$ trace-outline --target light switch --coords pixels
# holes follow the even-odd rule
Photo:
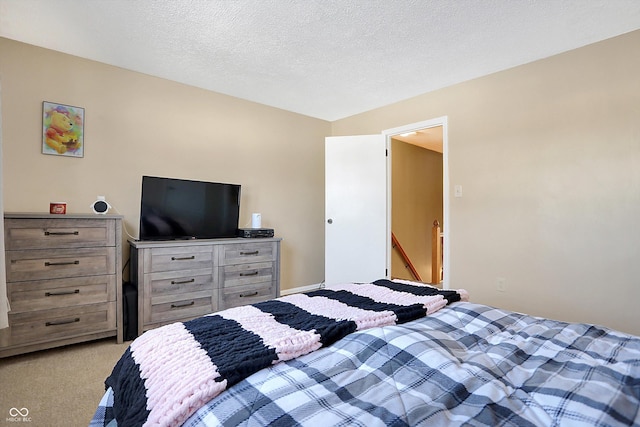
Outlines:
[[[462,197],[462,191],[463,193],[462,186],[463,185],[455,185],[454,188],[454,197]]]

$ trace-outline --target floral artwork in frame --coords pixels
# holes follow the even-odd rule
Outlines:
[[[84,158],[84,108],[43,101],[43,130],[42,153],[45,154]]]

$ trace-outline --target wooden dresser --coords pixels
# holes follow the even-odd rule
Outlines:
[[[0,329],[0,357],[7,356],[112,336],[116,336],[119,343],[123,338],[121,293],[122,289],[121,215],[60,215],[17,213],[4,213],[4,224],[7,294],[11,309],[9,313],[9,328]]]
[[[280,284],[280,238],[234,238],[187,241],[130,241],[131,257],[131,280],[138,289],[138,335],[146,330],[172,322],[183,321],[224,309],[257,302],[278,297]]]

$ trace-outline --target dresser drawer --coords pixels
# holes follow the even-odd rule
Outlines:
[[[100,248],[89,248],[28,251],[6,251],[6,272],[8,281],[19,281],[100,275],[115,274],[115,247],[104,247]]]
[[[274,266],[272,262],[263,262],[261,263],[255,263],[231,265],[225,266],[221,268],[222,274],[220,282],[220,288],[227,288],[265,282],[271,282],[273,279]]]
[[[116,275],[97,276],[34,281],[12,282],[7,283],[7,289],[12,313],[52,309],[61,307],[110,302],[116,300]]]
[[[203,269],[199,270],[195,270],[175,271],[159,273],[154,273],[149,276],[150,283],[148,284],[149,288],[147,291],[151,296],[154,301],[164,297],[175,299],[175,295],[188,295],[194,293],[208,292],[210,295],[214,286],[213,276],[210,269]]]
[[[54,248],[73,248],[103,246],[115,246],[115,220],[87,219],[80,220],[71,218],[41,219],[25,219],[5,218],[5,250],[39,249]]]
[[[177,299],[171,302],[167,302],[158,304],[152,304],[151,309],[150,318],[144,323],[159,323],[163,324],[175,321],[183,321],[211,313],[217,310],[217,303],[213,298],[210,290],[209,295],[204,297],[196,298],[185,298]]]
[[[275,261],[277,258],[277,247],[275,242],[246,242],[248,243],[226,244],[221,247],[220,260],[220,265],[227,265],[245,263],[249,263],[269,261]]]
[[[211,268],[204,269],[173,271],[153,273],[146,276],[144,294],[151,296],[144,300],[144,323],[162,324],[195,317],[216,311],[217,305],[214,295],[214,279]]]
[[[154,272],[184,270],[199,269],[207,268],[211,271],[213,267],[213,246],[193,246],[191,247],[179,247],[155,248],[147,252],[150,259],[145,263],[147,272]]]
[[[116,302],[93,304],[23,313],[9,314],[10,333],[7,339],[7,345],[33,344],[39,342],[49,341],[112,330],[116,329]]]
[[[219,310],[250,304],[270,299],[276,298],[276,294],[275,287],[272,282],[264,282],[262,283],[240,286],[221,288],[219,292],[220,305]]]

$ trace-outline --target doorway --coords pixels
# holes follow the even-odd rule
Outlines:
[[[436,119],[389,130],[382,132],[387,136],[388,160],[388,193],[389,225],[388,262],[390,277],[431,283],[448,289],[448,245],[444,245],[441,258],[437,255],[438,262],[432,257],[432,239],[435,239],[434,222],[437,221],[439,228],[437,238],[439,243],[447,242],[449,231],[448,210],[447,125],[446,117]],[[432,278],[432,268],[436,269],[438,279],[434,282]]]

